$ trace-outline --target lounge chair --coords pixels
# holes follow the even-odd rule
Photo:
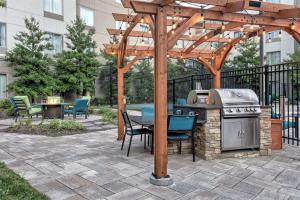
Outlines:
[[[30,104],[28,96],[14,96],[13,99],[13,101],[15,105],[16,116],[15,118],[16,122],[19,116],[23,117],[26,116],[31,117],[34,115],[39,116],[37,115],[42,113],[42,109],[41,106],[33,105]]]

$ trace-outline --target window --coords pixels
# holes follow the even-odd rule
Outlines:
[[[280,3],[280,0],[266,0],[266,2],[275,3]]]
[[[281,52],[279,51],[275,51],[277,52],[268,52],[267,55],[267,62],[269,65],[273,65],[278,64],[281,62]]]
[[[238,38],[242,36],[243,34],[243,32],[234,32],[234,38]]]
[[[6,47],[6,25],[2,23],[0,23],[0,47]]]
[[[44,0],[44,11],[55,14],[60,15],[64,14],[63,13],[63,11],[62,0]]]
[[[84,7],[80,7],[80,17],[86,24],[86,25],[91,27],[94,26],[94,11],[91,9]]]
[[[53,55],[59,53],[61,53],[63,49],[63,39],[62,35],[51,33],[46,33],[46,37],[50,38],[49,39],[50,44],[52,44],[53,48],[52,50],[47,50],[46,52],[47,54],[51,54]]]
[[[269,32],[266,36],[266,41],[268,42],[272,42],[273,39],[279,39],[280,38],[279,35],[279,31],[272,31],[274,32]]]
[[[7,78],[5,74],[0,74],[0,99],[3,99],[7,97]]]

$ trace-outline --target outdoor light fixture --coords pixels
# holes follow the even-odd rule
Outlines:
[[[135,54],[137,54],[137,50],[135,50]]]
[[[268,41],[270,44],[271,40],[271,34],[269,33]]]
[[[251,31],[252,30],[254,29],[254,25],[252,23],[250,26]]]
[[[173,28],[171,32],[173,35],[175,32]]]
[[[169,56],[171,55],[167,54],[167,58],[171,57]]]
[[[189,38],[193,37],[192,36],[191,30],[189,28]]]
[[[223,21],[222,24],[221,29],[224,30],[225,30],[225,26]]]
[[[151,30],[149,28],[148,33],[151,34]]]
[[[240,30],[242,33],[244,30],[244,28],[242,24]]]
[[[202,32],[203,33],[207,32],[206,31],[203,27]]]
[[[115,53],[113,49],[112,51],[112,55],[115,55]]]
[[[246,34],[243,34],[242,38],[243,36],[244,40],[246,38]]]
[[[150,55],[148,51],[147,54],[148,58]]]
[[[223,50],[226,50],[226,46],[225,47],[224,45]]]
[[[195,48],[195,45],[192,45],[192,48]]]
[[[127,26],[128,29],[130,27],[130,23],[128,21]]]
[[[204,21],[205,17],[204,19],[204,15],[202,11],[200,19],[202,21]]]
[[[223,38],[223,34],[219,34],[221,35],[218,37]]]
[[[294,30],[295,30],[295,25],[293,21],[291,24],[291,29]]]
[[[144,23],[144,16],[142,16],[140,22],[143,23]]]
[[[229,38],[229,42],[232,42],[232,40],[230,36]]]
[[[206,34],[204,38],[206,41],[208,38],[208,36]]]
[[[262,34],[265,35],[266,33],[265,29],[263,27],[263,31]]]
[[[120,32],[119,36],[122,37],[122,30],[120,30]]]
[[[200,55],[199,57],[200,61],[202,58]]]
[[[183,59],[183,55],[181,53],[180,58]]]
[[[282,33],[280,29],[279,34],[279,38],[283,37],[282,36]]]
[[[176,27],[176,25],[174,21],[172,23],[172,28],[175,29]]]

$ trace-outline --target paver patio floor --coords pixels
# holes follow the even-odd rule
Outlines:
[[[5,133],[1,132],[0,143],[0,160],[4,162],[17,173],[23,176],[38,190],[44,193],[52,199],[66,199],[70,200],[89,199],[106,199],[111,200],[120,199],[124,200],[177,199],[252,199],[277,200],[285,199],[289,200],[300,199],[300,147],[285,145],[283,151],[273,153],[271,157],[262,157],[242,159],[226,159],[210,161],[205,161],[198,158],[194,164],[191,155],[169,155],[169,171],[175,182],[171,187],[159,187],[149,184],[149,178],[153,168],[153,157],[148,150],[144,150],[140,137],[135,137],[130,157],[126,157],[127,143],[124,150],[120,150],[121,142],[116,140],[117,129],[113,128],[102,131],[93,131],[85,134],[59,137],[34,136],[28,135]],[[97,124],[94,120],[89,126],[96,129]]]

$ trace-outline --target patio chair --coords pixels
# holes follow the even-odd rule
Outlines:
[[[75,119],[78,114],[82,115],[83,114],[85,115],[85,119],[87,119],[88,115],[88,100],[86,99],[75,99],[74,104],[75,105],[71,108],[67,108],[69,109],[64,110],[64,113],[69,115],[72,114],[74,119]]]
[[[194,131],[197,119],[197,115],[169,115],[168,118],[168,132],[167,139],[170,140],[179,140],[179,146],[180,144],[179,150],[179,154],[181,154],[182,142],[182,140],[186,140],[191,139],[192,141],[193,162],[195,162],[195,154],[194,135]]]
[[[283,121],[282,122],[282,130],[285,130],[291,128],[295,128],[296,126],[296,122],[291,121],[287,120]],[[274,119],[280,119],[280,117],[281,115],[277,113],[275,113],[273,107],[272,109],[271,118]]]
[[[38,115],[42,113],[42,109],[41,106],[36,105],[32,105],[30,104],[28,96],[14,96],[13,99],[13,101],[15,105],[16,116],[15,120],[17,121],[18,117],[20,116],[24,117],[25,116],[31,117],[34,115],[36,115],[38,118]]]
[[[127,158],[129,155],[132,141],[132,137],[138,135],[143,135],[152,134],[151,130],[145,128],[133,129],[131,123],[131,122],[127,113],[128,112],[122,112],[122,116],[125,126],[125,134],[123,138],[121,149],[122,151],[123,149],[126,136],[127,135],[131,136],[130,137],[129,145],[127,153]],[[146,143],[144,143],[144,148],[146,148]]]
[[[18,112],[17,114],[18,111],[14,100],[14,96],[10,97],[9,96],[9,100],[13,107],[13,119],[17,120],[15,119],[17,119]]]
[[[187,100],[183,98],[178,98],[176,101],[177,106],[178,105],[182,105],[181,106],[187,105]]]

